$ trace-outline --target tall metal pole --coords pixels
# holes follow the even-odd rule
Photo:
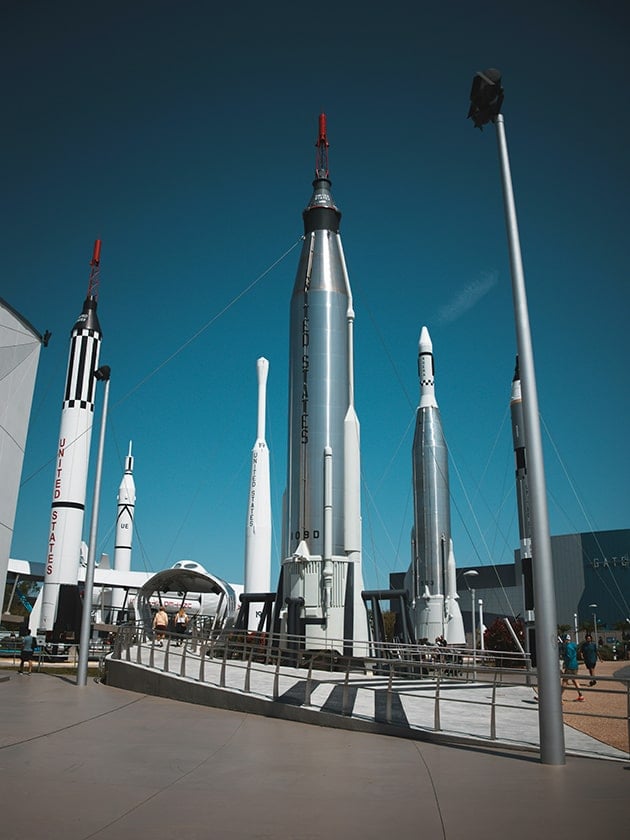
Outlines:
[[[475,593],[475,589],[471,588],[471,604],[472,626],[472,637],[473,659],[473,679],[476,680],[476,616]]]
[[[483,599],[479,599],[478,603],[479,609],[479,616],[480,638],[480,645],[481,651],[485,651],[484,627],[483,614]]]
[[[566,763],[557,647],[557,620],[542,443],[532,344],[522,259],[503,115],[499,113],[495,118],[503,191],[510,258],[517,343],[520,367],[530,494],[530,507],[532,523],[533,569],[536,614],[536,638],[539,691],[539,725],[542,763],[560,765]]]
[[[463,573],[464,578],[467,587],[471,593],[471,609],[472,631],[473,670],[473,680],[476,680],[476,614],[475,593],[475,589],[471,587],[468,581],[469,577],[472,578],[477,577],[479,573],[475,569],[471,569]]]
[[[77,677],[77,686],[86,686],[91,625],[91,610],[92,606],[98,519],[103,455],[109,393],[110,377],[110,370],[109,366],[103,366],[94,373],[95,377],[105,382],[104,394],[101,418],[101,423],[94,488],[89,545],[81,625]]]
[[[575,640],[576,644],[579,643],[578,621],[578,617],[577,613],[574,613],[574,624]]]

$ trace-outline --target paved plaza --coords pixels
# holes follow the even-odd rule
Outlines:
[[[535,753],[480,744],[445,745],[371,733],[307,725],[296,721],[205,706],[117,688],[90,680],[85,688],[77,688],[72,677],[37,673],[30,677],[4,673],[0,685],[3,712],[0,722],[0,749],[3,791],[1,815],[3,840],[43,837],[67,840],[123,840],[148,837],[215,838],[292,838],[296,840],[381,839],[386,836],[451,840],[508,836],[513,840],[570,836],[622,837],[630,817],[630,762],[568,756],[566,766],[543,766]]]

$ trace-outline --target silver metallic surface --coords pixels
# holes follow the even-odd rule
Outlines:
[[[420,388],[420,400],[416,415],[416,423],[412,449],[413,490],[414,498],[414,528],[413,561],[415,570],[414,597],[420,597],[427,586],[431,595],[444,594],[444,572],[447,563],[450,544],[450,501],[448,467],[448,452],[442,428],[441,419],[434,392],[434,363],[432,343],[427,328],[423,326],[419,342],[418,369]]]
[[[557,622],[543,455],[533,351],[520,243],[503,115],[499,114],[495,120],[504,199],[512,278],[513,299],[523,400],[523,410],[528,467],[535,591],[537,664],[539,679],[539,720],[542,763],[556,765],[565,763],[564,737],[560,685],[558,677]]]
[[[331,541],[332,554],[337,555],[344,553],[344,508],[343,504],[344,420],[348,407],[348,339],[347,316],[350,294],[346,281],[338,233],[326,229],[311,232],[305,239],[291,302],[290,329],[288,494],[288,554],[293,553],[302,540],[308,544],[310,554],[323,555],[324,449],[332,448],[334,504]]]
[[[361,566],[360,475],[359,425],[354,408],[352,335],[354,316],[351,293],[339,231],[340,215],[330,192],[330,180],[318,169],[312,196],[304,214],[305,235],[290,306],[288,467],[283,532],[283,581],[282,604],[287,597],[305,600],[300,615],[308,648],[324,646],[331,640],[367,640],[367,622],[360,594],[363,587]]]

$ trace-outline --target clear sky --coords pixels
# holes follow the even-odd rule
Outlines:
[[[299,254],[303,210],[311,194],[318,113],[327,112],[333,194],[343,214],[341,230],[355,303],[356,404],[362,433],[364,574],[366,587],[387,587],[389,571],[407,569],[410,555],[412,434],[418,397],[417,342],[423,323],[431,330],[436,362],[436,393],[450,450],[453,537],[458,566],[510,562],[518,542],[509,400],[516,348],[508,254],[494,127],[476,131],[466,117],[472,74],[491,66],[501,68],[506,93],[504,107],[527,285],[545,449],[551,533],[629,528],[628,274],[629,8],[625,2],[431,3],[403,0],[386,3],[204,2],[176,1],[4,2],[0,13],[3,100],[0,295],[52,341],[41,354],[11,555],[42,562],[45,556],[56,447],[70,333],[86,294],[93,240],[103,239],[98,313],[104,336],[100,361],[113,369],[97,548],[112,555],[117,493],[129,440],[133,440],[137,501],[133,569],[154,571],[190,557],[231,582],[242,582],[250,451],[256,437],[256,358],[269,358],[267,441],[270,448],[274,523],[273,580],[279,569],[282,495],[286,480],[289,303]]]

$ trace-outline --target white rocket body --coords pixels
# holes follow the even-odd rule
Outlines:
[[[128,573],[131,569],[131,562],[136,494],[136,489],[133,475],[134,461],[132,454],[132,442],[130,442],[128,454],[125,461],[125,469],[118,489],[114,555],[114,570]],[[123,607],[124,595],[123,590],[112,590],[111,605],[117,609]]]
[[[456,580],[456,565],[453,547],[453,542],[451,538],[449,549],[447,571],[446,575],[447,585],[447,593],[445,601],[445,630],[444,635],[448,644],[463,645],[466,643],[466,639],[462,615],[458,600],[459,598],[457,591]]]
[[[87,296],[83,309],[71,333],[69,357],[54,476],[51,516],[39,628],[40,632],[52,632],[56,616],[61,584],[77,585],[78,579],[94,408],[96,381],[94,374],[97,369],[102,335],[96,312],[97,302],[95,296]]]
[[[257,361],[258,395],[258,412],[257,435],[252,452],[252,456],[247,513],[245,542],[244,593],[269,593],[271,586],[271,546],[272,530],[269,452],[265,439],[266,393],[269,364],[268,360],[261,357]],[[256,607],[255,602],[250,606],[248,630],[257,630],[261,609]]]

